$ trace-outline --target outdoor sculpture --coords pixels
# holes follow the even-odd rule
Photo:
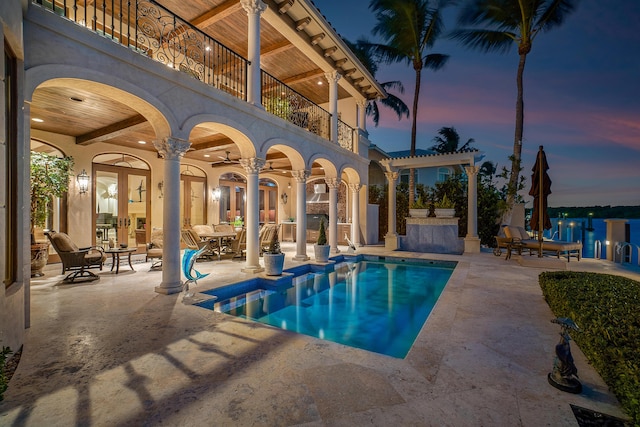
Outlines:
[[[185,292],[185,297],[191,297],[195,294],[192,293],[188,293],[190,283],[198,284],[196,281],[209,275],[210,274],[203,274],[193,269],[194,264],[196,259],[208,248],[204,247],[198,250],[192,249],[185,249],[182,261],[182,268],[184,276],[188,279],[183,285],[183,289]]]
[[[562,329],[560,333],[561,338],[555,349],[556,356],[554,363],[553,371],[548,374],[548,382],[553,386],[563,391],[576,394],[582,392],[582,386],[577,375],[577,369],[574,363],[570,348],[570,343],[569,329],[579,331],[578,326],[569,318],[557,318],[550,321],[561,325]]]

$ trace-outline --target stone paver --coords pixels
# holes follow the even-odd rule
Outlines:
[[[135,271],[116,275],[104,270],[99,281],[86,284],[59,285],[58,266],[47,267],[45,278],[32,281],[32,320],[20,363],[0,406],[0,425],[40,426],[209,425],[334,425],[577,426],[570,403],[619,417],[623,416],[616,401],[574,342],[572,349],[584,390],[580,395],[566,394],[549,386],[545,377],[551,369],[559,327],[549,322],[553,315],[542,297],[536,276],[550,267],[538,268],[534,259],[526,259],[526,267],[519,264],[517,255],[507,262],[487,252],[471,255],[413,254],[419,258],[457,260],[458,265],[435,308],[405,360],[393,358],[284,331],[185,304],[181,294],[167,296],[154,293],[162,272],[148,270],[146,263],[135,263]],[[192,289],[197,291],[223,285],[249,275],[240,274],[241,261],[224,260],[198,263],[198,271],[213,273]],[[620,267],[606,261],[585,260],[551,265],[562,268],[616,273]],[[366,247],[358,251],[394,256],[382,248]],[[287,254],[287,266],[292,266],[293,244],[282,243]],[[628,276],[639,279],[638,271],[624,272]]]

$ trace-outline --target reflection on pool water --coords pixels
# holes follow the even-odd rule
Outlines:
[[[439,262],[392,258],[360,257],[336,263],[332,271],[320,272],[307,272],[285,281],[286,285],[269,286],[268,280],[255,279],[251,281],[205,292],[217,296],[219,300],[200,303],[202,307],[245,318],[287,330],[399,358],[405,357],[444,288],[455,267],[456,262]]]

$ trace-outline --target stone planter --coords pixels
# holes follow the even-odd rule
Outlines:
[[[265,274],[270,276],[274,276],[281,275],[283,270],[285,255],[286,254],[282,253],[276,254],[264,253],[263,258],[265,269]]]
[[[455,215],[455,209],[451,208],[447,209],[443,208],[437,208],[434,210],[437,218],[453,218]]]
[[[44,275],[42,269],[46,266],[48,259],[49,254],[48,250],[49,248],[49,244],[45,242],[46,243],[37,243],[31,245],[31,277],[40,277]]]
[[[325,263],[328,262],[330,249],[330,245],[322,245],[314,244],[314,250],[315,258],[316,262],[321,262]]]
[[[428,217],[429,215],[429,209],[423,209],[411,208],[410,207],[409,212],[410,217]]]

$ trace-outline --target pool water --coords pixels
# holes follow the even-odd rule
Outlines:
[[[334,270],[322,273],[307,273],[292,279],[292,286],[285,289],[271,289],[255,288],[246,292],[246,288],[235,296],[214,302],[200,304],[201,306],[287,330],[399,358],[405,357],[438,299],[454,269],[456,263],[416,263],[401,259],[395,262],[387,257],[385,261],[365,260],[357,262],[343,262],[336,265]]]

